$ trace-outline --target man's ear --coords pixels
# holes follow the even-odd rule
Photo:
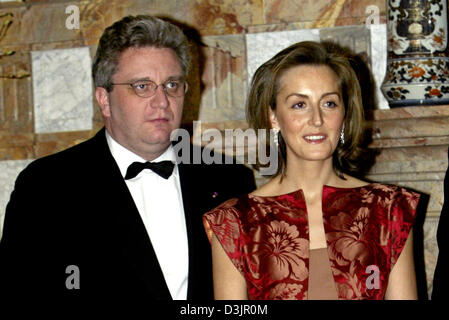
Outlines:
[[[275,112],[270,107],[269,110],[269,118],[271,123],[271,127],[274,129],[280,129],[279,126]]]
[[[106,89],[102,87],[96,87],[95,91],[95,95],[97,102],[104,117],[107,118],[111,116],[109,100],[109,95]]]

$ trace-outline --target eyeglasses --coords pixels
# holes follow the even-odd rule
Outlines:
[[[148,98],[156,94],[157,87],[161,86],[166,94],[172,97],[180,97],[184,95],[187,91],[188,87],[187,83],[183,80],[169,80],[159,85],[154,82],[150,80],[141,80],[131,83],[112,83],[112,85],[129,85],[133,90],[137,96],[144,98]]]

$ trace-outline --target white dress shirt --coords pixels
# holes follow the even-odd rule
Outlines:
[[[175,300],[187,300],[188,272],[188,243],[186,226],[178,168],[176,164],[173,173],[168,179],[164,179],[150,169],[143,169],[137,176],[131,179],[125,180],[147,231],[172,297]],[[106,138],[111,152],[120,169],[122,176],[125,177],[129,165],[135,161],[146,162],[146,160],[135,154],[121,145],[111,137],[106,130]],[[176,157],[172,145],[160,156],[154,162],[169,160],[176,163]]]

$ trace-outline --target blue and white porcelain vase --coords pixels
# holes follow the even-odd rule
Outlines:
[[[447,0],[387,0],[387,23],[388,55],[386,75],[381,88],[391,108],[407,106],[449,104],[449,65]]]

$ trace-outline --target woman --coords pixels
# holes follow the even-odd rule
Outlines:
[[[279,158],[277,174],[266,184],[248,195],[230,200],[204,215],[204,223],[212,248],[215,299],[417,299],[417,294],[413,258],[412,227],[419,198],[418,194],[404,188],[362,181],[348,174],[357,169],[356,161],[361,151],[359,146],[363,130],[363,111],[358,80],[346,55],[335,45],[329,43],[301,42],[283,50],[260,67],[254,75],[247,108],[248,123],[255,129],[268,128],[278,132]]]

